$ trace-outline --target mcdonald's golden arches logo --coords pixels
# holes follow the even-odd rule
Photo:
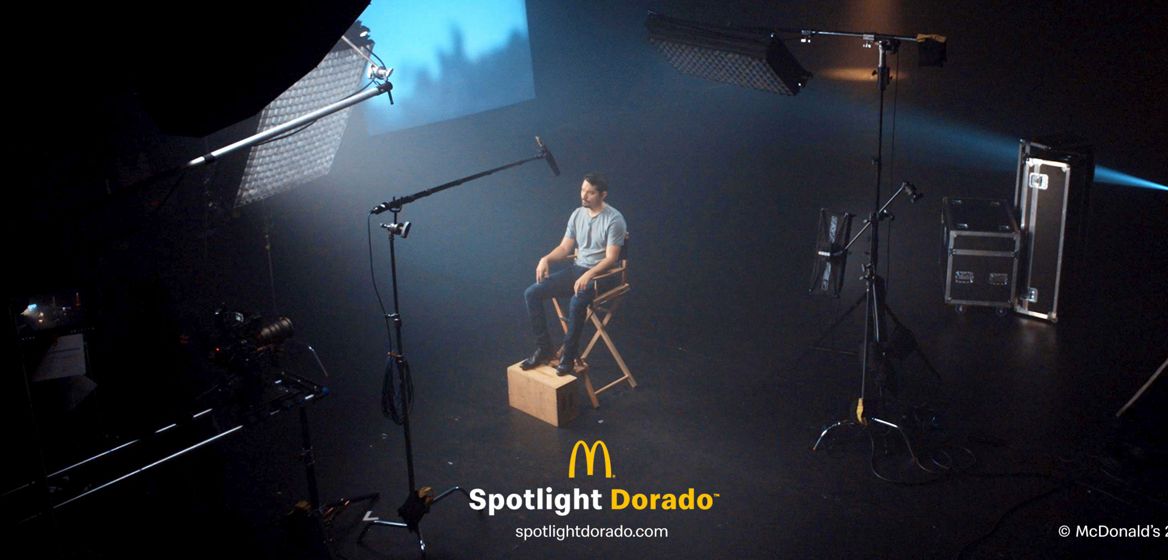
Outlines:
[[[612,472],[611,457],[609,451],[605,443],[601,440],[596,440],[590,447],[584,440],[578,440],[574,445],[570,457],[568,471],[568,478],[576,478],[576,460],[578,455],[577,451],[582,449],[586,463],[586,471],[587,475],[592,476],[594,472],[595,461],[598,449],[603,452],[604,459],[605,475],[606,478],[615,478]]]

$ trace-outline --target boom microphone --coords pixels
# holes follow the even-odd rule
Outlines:
[[[535,136],[535,140],[540,152],[540,157],[546,160],[554,175],[558,177],[560,175],[560,171],[553,155],[547,147],[543,143],[539,136]]]

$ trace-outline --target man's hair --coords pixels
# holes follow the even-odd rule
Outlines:
[[[595,188],[599,192],[607,192],[608,188],[608,183],[606,178],[602,174],[596,173],[587,173],[583,179]]]

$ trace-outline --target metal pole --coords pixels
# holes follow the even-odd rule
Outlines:
[[[339,111],[391,90],[393,86],[387,81],[374,88],[359,92],[327,106],[233,143],[191,160],[180,168],[187,168],[195,167],[213,162],[224,155],[265,141]]]

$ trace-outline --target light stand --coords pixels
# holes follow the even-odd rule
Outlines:
[[[897,430],[902,436],[914,462],[916,458],[906,434],[898,424],[879,418],[864,409],[868,374],[879,353],[884,353],[885,343],[884,315],[895,318],[885,301],[885,280],[878,275],[879,251],[879,222],[891,216],[887,211],[888,206],[902,193],[908,192],[914,201],[921,196],[911,184],[904,182],[894,195],[882,206],[881,201],[884,106],[885,91],[890,78],[887,57],[889,53],[896,54],[902,40],[916,41],[918,37],[903,37],[870,33],[861,33],[803,30],[803,41],[808,43],[814,35],[854,36],[862,38],[867,46],[878,46],[878,64],[875,70],[879,95],[878,126],[878,147],[874,162],[876,171],[875,184],[874,212],[870,214],[863,227],[841,252],[846,252],[864,232],[871,228],[869,239],[869,261],[863,266],[865,286],[865,330],[862,348],[862,365],[860,393],[850,416],[827,427],[821,432],[811,450],[816,450],[830,431],[843,425],[855,425],[867,428],[873,422]],[[859,302],[843,316],[851,313]],[[839,324],[842,317],[832,327]]]
[[[435,496],[431,487],[418,487],[416,483],[410,422],[410,407],[413,392],[409,366],[404,354],[396,262],[395,239],[399,236],[407,238],[412,224],[399,222],[399,215],[405,205],[430,195],[497,172],[539,159],[546,159],[555,174],[559,175],[553,156],[537,136],[537,155],[478,173],[403,197],[396,197],[371,209],[370,214],[374,215],[389,211],[393,213],[393,223],[380,225],[386,230],[389,240],[391,279],[393,291],[393,313],[386,316],[387,326],[392,322],[393,344],[388,357],[382,398],[383,412],[403,427],[409,489],[405,502],[396,510],[402,521],[387,521],[374,515],[372,510],[367,511],[363,520],[367,524],[358,537],[358,542],[362,542],[368,530],[375,526],[404,528],[417,535],[419,550],[425,556],[426,544],[419,524],[432,505],[458,491],[470,499],[469,493],[459,486],[452,487]],[[400,398],[400,408],[396,405]]]
[[[836,427],[850,425],[868,426],[870,421],[899,430],[915,462],[916,458],[908,439],[900,426],[870,414],[865,415],[864,401],[866,394],[868,372],[877,355],[884,353],[886,341],[885,315],[903,329],[903,325],[887,305],[884,280],[876,273],[874,256],[863,265],[865,286],[865,294],[850,307],[828,330],[834,329],[861,304],[865,303],[865,334],[862,349],[862,369],[860,395],[855,404],[854,415],[834,423],[822,431],[812,448],[816,450],[827,434]],[[849,249],[868,229],[872,227],[874,237],[881,221],[891,216],[886,210],[901,194],[908,193],[913,202],[923,196],[911,183],[904,182],[885,204],[867,219],[864,226],[836,255],[845,255]],[[927,367],[936,373],[926,358]]]
[[[816,342],[811,345],[811,349],[827,351],[850,356],[858,356],[858,352],[822,346],[823,341],[831,335],[859,306],[867,301],[867,293],[861,296],[828,327]],[[850,238],[843,248],[832,248],[818,253],[816,258],[823,258],[842,268],[851,247],[858,240],[871,224],[870,220],[866,218],[864,228]],[[877,212],[878,222],[893,217],[887,209],[901,193],[908,193],[912,202],[924,197],[911,183],[904,182],[900,187]],[[908,333],[908,330],[888,307],[884,306],[882,310],[902,332]],[[925,356],[921,354],[922,359],[929,370],[934,376],[939,377],[935,369]],[[868,279],[868,264],[863,265],[865,272],[861,279]]]

